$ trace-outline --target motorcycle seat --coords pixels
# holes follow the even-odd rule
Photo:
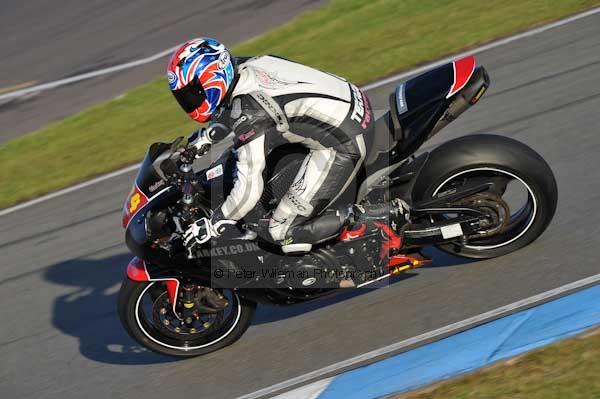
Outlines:
[[[347,219],[347,212],[342,209],[329,209],[321,214],[301,224],[292,227],[288,230],[287,235],[288,239],[283,241],[289,244],[311,244],[309,245],[318,244],[327,241],[339,235]],[[258,228],[261,233],[259,239],[271,244],[275,244],[270,238],[270,234],[268,231],[269,219],[259,219]]]

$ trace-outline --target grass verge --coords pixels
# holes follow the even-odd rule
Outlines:
[[[493,0],[483,1],[461,0],[333,0],[326,6],[298,17],[286,25],[234,48],[233,53],[241,55],[273,53],[344,76],[357,83],[363,83],[500,37],[598,5],[599,0]],[[140,159],[150,143],[186,134],[195,126],[177,107],[162,76],[118,98],[101,104],[32,133],[10,141],[0,147],[0,209],[132,163]]]
[[[490,368],[448,381],[422,391],[398,396],[394,399],[540,399],[585,399],[600,398],[600,329],[596,331],[542,348],[520,357],[513,359]]]

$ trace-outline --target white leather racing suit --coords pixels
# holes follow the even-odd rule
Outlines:
[[[275,210],[269,223],[269,231],[273,240],[279,242],[289,239],[290,229],[327,209],[348,186],[355,177],[365,157],[366,151],[363,134],[373,133],[373,114],[367,98],[356,86],[339,77],[276,56],[259,56],[238,64],[239,78],[225,104],[214,114],[209,129],[213,140],[221,139],[233,131],[236,137],[235,146],[237,153],[237,177],[232,190],[222,205],[214,212],[213,223],[223,219],[241,220],[260,200],[264,185],[263,174],[267,155],[274,147],[287,143],[298,143],[308,148],[308,153],[292,185]]]

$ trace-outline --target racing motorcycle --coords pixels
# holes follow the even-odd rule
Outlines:
[[[468,258],[492,258],[513,252],[531,243],[546,229],[554,214],[557,202],[557,187],[552,171],[542,157],[523,143],[499,135],[469,135],[449,141],[428,152],[415,154],[422,144],[478,101],[489,87],[489,78],[483,66],[477,66],[472,56],[439,67],[402,83],[390,94],[388,111],[375,121],[375,133],[366,138],[369,151],[362,169],[348,193],[328,210],[315,218],[313,228],[328,232],[327,239],[316,242],[287,243],[283,246],[273,245],[259,233],[296,175],[305,154],[293,145],[280,147],[269,155],[262,198],[254,211],[240,223],[240,235],[214,238],[194,255],[182,246],[182,234],[191,222],[211,215],[211,206],[225,198],[235,179],[235,151],[226,151],[206,169],[194,171],[194,157],[181,137],[172,143],[156,143],[151,145],[124,206],[123,225],[126,230],[126,243],[135,256],[128,265],[118,299],[118,312],[125,329],[137,342],[153,351],[172,356],[195,356],[217,350],[238,340],[250,325],[258,303],[291,305],[352,288],[361,287],[426,264],[429,260],[420,253],[421,248],[433,245],[446,252]],[[358,213],[350,222],[339,214],[349,199]]]

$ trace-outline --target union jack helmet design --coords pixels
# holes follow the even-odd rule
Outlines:
[[[184,44],[174,53],[169,62],[167,70],[167,78],[171,91],[180,105],[191,118],[199,122],[207,122],[216,109],[225,97],[232,84],[235,74],[235,67],[231,56],[227,48],[217,40],[209,38],[197,38],[189,41]]]

